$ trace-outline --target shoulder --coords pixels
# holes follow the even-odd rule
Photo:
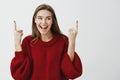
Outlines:
[[[29,42],[33,39],[32,35],[27,35],[29,36],[24,37],[23,42],[24,43]]]
[[[59,42],[60,40],[61,44],[64,44],[64,47],[68,47],[69,41],[68,42],[68,38],[65,34],[61,34],[59,38]]]
[[[65,34],[61,34],[60,37],[60,39],[66,42],[68,42],[68,38]]]

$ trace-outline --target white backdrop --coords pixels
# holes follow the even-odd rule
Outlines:
[[[0,66],[0,80],[13,80],[10,73],[10,62],[14,55],[13,28],[14,30],[13,24],[13,20],[16,20],[18,29],[22,29],[24,30],[24,34],[23,38],[27,35],[31,33],[31,22],[34,10],[39,4],[44,3],[50,4],[55,10],[61,30],[67,35],[68,29],[75,26],[75,20],[79,20],[79,32],[77,37],[76,46],[76,50],[81,58],[83,65],[83,75],[75,80],[120,80],[120,62],[119,64],[120,58],[120,0],[0,0],[0,52],[0,61],[1,65]]]

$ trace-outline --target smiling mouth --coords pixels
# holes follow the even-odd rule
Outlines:
[[[49,26],[44,27],[40,26],[41,29],[47,29],[48,27]]]

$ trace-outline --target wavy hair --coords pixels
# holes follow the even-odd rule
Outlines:
[[[35,11],[33,15],[32,22],[32,37],[35,38],[41,39],[41,35],[37,28],[35,21],[36,13],[37,15],[38,11],[43,10],[47,10],[51,12],[52,16],[53,23],[51,29],[51,31],[53,35],[56,34],[62,34],[59,27],[56,16],[54,9],[49,5],[47,4],[42,4],[38,6]]]

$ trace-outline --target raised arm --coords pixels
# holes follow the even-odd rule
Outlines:
[[[21,39],[23,34],[23,30],[17,30],[17,28],[16,21],[14,21],[14,39],[15,47],[15,51],[18,51],[16,52],[21,51],[22,51],[21,43]]]
[[[12,60],[10,66],[11,73],[12,77],[16,80],[31,80],[29,79],[30,77],[30,76],[32,69],[32,62],[29,55],[30,53],[30,48],[29,44],[30,40],[29,37],[23,39],[22,43],[21,45],[21,40],[23,33],[23,31],[21,30],[17,30],[16,26],[16,22],[14,20],[14,36],[15,50],[15,55]]]
[[[76,21],[76,26],[74,28],[70,28],[69,30],[69,34],[68,38],[69,38],[68,50],[68,54],[72,62],[74,60],[74,56],[75,52],[74,54],[75,50],[75,44],[76,38],[78,31],[78,21]]]
[[[69,41],[68,39],[69,43],[68,41],[66,44],[65,50],[66,48],[65,53],[63,57],[62,62],[62,63],[61,67],[64,74],[68,79],[74,79],[82,75],[82,64],[81,60],[79,56],[75,51],[75,42],[78,31],[78,21],[76,21],[76,27],[75,28],[71,28],[69,31],[69,39],[68,37]]]

